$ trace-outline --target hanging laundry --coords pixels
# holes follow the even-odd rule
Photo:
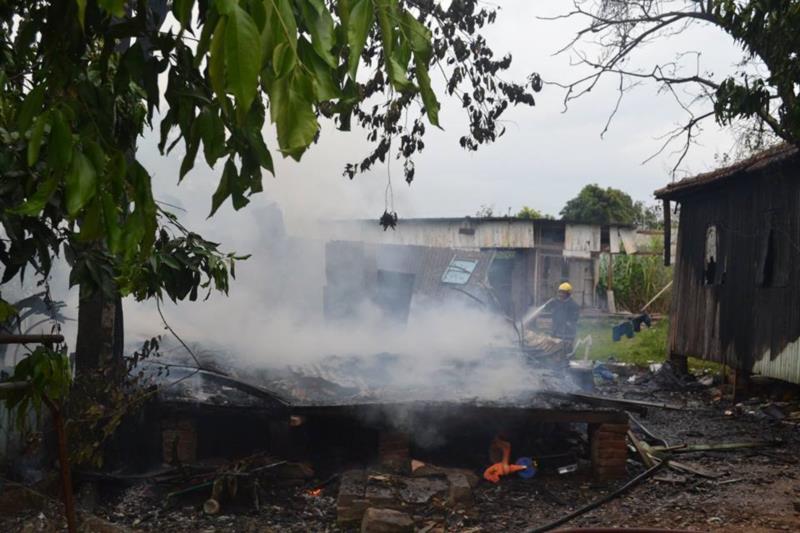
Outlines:
[[[634,334],[634,325],[630,319],[613,327],[612,332],[612,341],[617,342],[624,336],[628,338],[633,338]]]

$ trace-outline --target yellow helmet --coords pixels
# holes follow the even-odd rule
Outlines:
[[[559,284],[558,291],[563,292],[571,293],[572,291],[572,287],[570,283],[566,282]]]

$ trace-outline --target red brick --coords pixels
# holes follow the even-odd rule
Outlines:
[[[606,449],[600,449],[598,450],[592,450],[592,461],[598,460],[602,461],[607,460],[622,460],[623,462],[627,459],[628,455],[628,450]]]
[[[179,420],[166,420],[162,422],[162,451],[164,461],[171,464],[177,461],[179,463],[190,463],[196,461],[197,447],[197,436],[194,421],[187,419]]]
[[[595,432],[591,437],[591,442],[626,443],[626,436],[619,434],[603,432]]]

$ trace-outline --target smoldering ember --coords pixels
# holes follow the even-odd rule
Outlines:
[[[375,533],[800,531],[800,66],[800,1],[590,0],[486,3],[475,0],[141,0],[16,0],[0,4],[0,532],[348,532]]]

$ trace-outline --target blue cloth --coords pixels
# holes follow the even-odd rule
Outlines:
[[[614,342],[617,342],[624,336],[628,338],[633,338],[634,334],[634,325],[631,320],[627,320],[613,327],[612,332],[612,338]]]

